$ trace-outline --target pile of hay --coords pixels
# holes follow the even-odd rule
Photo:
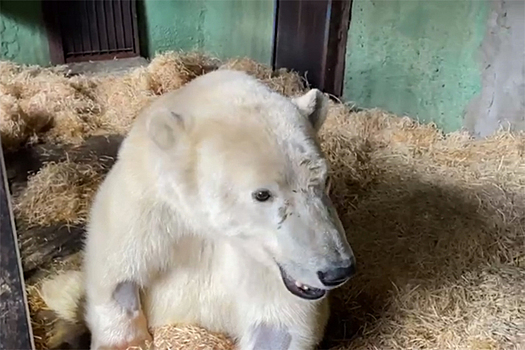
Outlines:
[[[331,103],[329,119],[321,131],[322,145],[332,163],[334,180],[332,196],[358,260],[358,275],[349,283],[332,294],[332,316],[322,349],[435,350],[455,349],[474,350],[508,350],[525,348],[525,134],[502,131],[484,140],[474,140],[464,133],[443,134],[434,125],[425,125],[378,110],[353,112],[346,105]],[[14,148],[29,142],[79,142],[93,134],[125,133],[139,109],[160,94],[176,88],[193,77],[210,69],[229,67],[246,70],[264,80],[271,87],[290,96],[305,90],[303,79],[285,70],[274,74],[269,68],[245,59],[222,63],[199,55],[169,53],[155,58],[148,67],[138,69],[122,77],[66,77],[60,70],[27,68],[8,64],[0,65],[0,109],[9,113],[0,115],[2,143]],[[18,221],[23,217],[38,225],[50,224],[43,219],[83,222],[92,194],[103,175],[69,163],[48,165],[30,179],[27,187],[15,200]],[[167,326],[154,331],[157,345],[168,344],[177,349],[233,349],[232,344],[220,335],[212,335],[199,328]],[[38,349],[46,349],[50,325],[34,318]],[[33,317],[46,307],[39,302],[38,280],[28,286]],[[60,196],[61,190],[68,203],[40,200]],[[72,181],[73,188],[62,187],[64,181]],[[50,212],[61,213],[59,219]]]
[[[8,151],[16,149],[26,144],[33,144],[39,142],[66,143],[80,143],[88,137],[94,135],[117,133],[126,133],[138,112],[142,108],[158,95],[178,88],[197,76],[215,69],[231,68],[248,71],[267,83],[271,87],[282,93],[292,95],[304,90],[303,81],[295,74],[282,70],[276,73],[267,67],[246,59],[237,59],[224,62],[195,53],[183,53],[169,52],[154,59],[147,67],[138,68],[123,76],[108,75],[95,77],[83,75],[68,77],[65,67],[46,68],[21,66],[0,60],[0,134],[4,149]]]
[[[104,167],[94,161],[90,164],[80,164],[68,160],[58,163],[46,163],[36,174],[30,176],[27,186],[17,198],[14,208],[14,213],[18,220],[28,227],[53,225],[64,222],[71,224],[84,224],[88,213],[88,207],[103,177]]]
[[[358,276],[335,295],[334,341],[356,335],[351,349],[488,349],[518,349],[525,347],[525,134],[512,134],[502,131],[485,140],[473,140],[463,133],[443,134],[432,125],[421,125],[406,118],[400,118],[375,110],[351,114],[342,106],[333,106],[332,116],[323,130],[323,145],[333,165],[334,177],[332,195],[347,231],[360,268]],[[346,344],[337,349],[350,349]]]

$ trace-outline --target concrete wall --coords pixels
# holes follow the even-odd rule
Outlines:
[[[352,101],[363,108],[380,107],[398,114],[404,114],[425,122],[434,122],[446,132],[464,128],[477,136],[489,135],[503,125],[525,130],[525,0],[387,0],[354,0],[347,49],[344,95],[345,100]]]
[[[354,102],[363,107],[381,107],[398,114],[406,114],[425,122],[434,122],[447,131],[459,129],[463,126],[463,112],[469,101],[481,91],[481,72],[477,55],[486,30],[486,24],[490,6],[488,0],[457,0],[453,1],[431,0],[417,0],[413,1],[399,0],[354,0],[348,41],[344,90],[344,98]]]
[[[490,134],[500,126],[509,127],[518,130],[525,130],[525,0],[493,0],[491,4],[491,10],[485,35],[478,57],[479,63],[478,65],[482,72],[482,91],[469,103],[465,119],[465,126],[476,135],[482,137]]]
[[[172,49],[181,49],[186,50],[199,49],[222,58],[241,56],[247,56],[255,59],[263,63],[270,63],[272,50],[272,40],[274,17],[274,0],[204,0],[182,1],[146,0],[139,3],[140,16],[143,20],[141,33],[144,41],[144,46],[149,55]]]
[[[27,64],[48,65],[50,61],[48,41],[43,27],[41,5],[40,1],[26,0],[12,1],[0,0],[0,60],[10,60],[18,63]]]

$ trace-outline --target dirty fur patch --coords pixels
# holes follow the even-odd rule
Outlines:
[[[332,197],[356,255],[359,272],[353,280],[331,294],[332,314],[322,349],[335,350],[440,350],[447,349],[482,350],[516,350],[525,348],[525,166],[525,134],[502,130],[487,139],[476,140],[461,132],[445,134],[431,124],[420,124],[408,118],[392,115],[376,109],[355,112],[343,104],[331,102],[327,121],[320,132],[322,147],[331,163]],[[180,52],[157,56],[148,67],[137,69],[122,77],[67,77],[61,70],[22,67],[6,62],[0,64],[0,109],[9,111],[0,115],[2,143],[13,148],[36,142],[61,143],[80,142],[89,135],[114,132],[125,134],[140,108],[160,94],[177,87],[203,71],[198,67],[235,67],[252,73],[279,91],[292,96],[305,90],[301,77],[293,73],[275,75],[269,68],[244,59],[212,64],[187,61]],[[31,222],[35,225],[49,224],[46,220],[66,220],[82,222],[100,178],[91,170],[70,164],[49,164],[29,180],[25,195],[14,198],[18,222]],[[234,349],[227,337],[210,334],[199,328],[173,325],[154,330],[156,342],[180,349]],[[54,327],[51,321],[41,322],[37,315],[46,308],[37,295],[38,281],[30,281],[28,289],[37,349],[46,349],[48,336]],[[77,198],[75,205],[56,201],[52,211],[48,211],[44,198],[60,197],[59,192]],[[42,272],[45,277],[73,266],[58,265]]]

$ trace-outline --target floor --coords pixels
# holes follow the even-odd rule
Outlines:
[[[149,62],[146,58],[140,57],[133,57],[131,58],[118,59],[99,61],[93,61],[69,63],[67,65],[69,69],[68,75],[76,75],[80,74],[91,75],[108,74],[121,75],[132,69],[143,66],[146,66]]]

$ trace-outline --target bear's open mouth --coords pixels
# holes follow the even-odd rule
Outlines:
[[[322,298],[326,294],[326,290],[316,288],[309,286],[291,278],[284,270],[281,266],[279,266],[284,283],[287,289],[293,294],[301,298],[309,300],[316,300]]]

